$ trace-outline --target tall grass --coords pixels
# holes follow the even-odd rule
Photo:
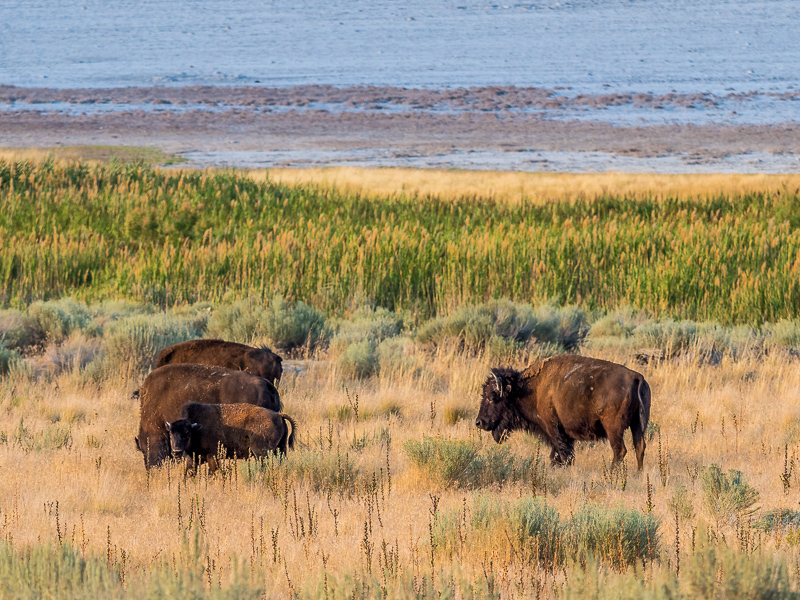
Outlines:
[[[592,200],[539,204],[409,197],[373,198],[316,187],[258,183],[235,174],[167,173],[139,167],[95,167],[0,163],[0,302],[18,306],[31,300],[73,295],[82,300],[123,297],[160,305],[249,297],[300,299],[329,314],[346,312],[354,298],[390,309],[407,308],[416,316],[436,315],[463,304],[503,297],[540,304],[552,298],[590,308],[612,309],[626,305],[677,318],[712,319],[724,323],[757,323],[797,317],[800,304],[800,197],[796,192],[752,193],[697,199],[654,199],[602,196]]]

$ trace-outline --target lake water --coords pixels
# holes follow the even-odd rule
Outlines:
[[[800,3],[796,0],[536,0],[532,1],[426,0],[391,1],[383,0],[270,1],[244,0],[16,0],[0,2],[0,83],[22,86],[97,87],[198,84],[287,86],[306,83],[395,85],[425,87],[480,86],[502,84],[571,88],[572,92],[598,93],[609,90],[706,92],[785,90],[800,87]]]

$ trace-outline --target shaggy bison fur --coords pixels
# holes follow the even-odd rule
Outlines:
[[[281,357],[266,347],[252,347],[247,345],[216,339],[198,339],[179,343],[162,350],[157,359],[156,368],[175,363],[190,363],[219,366],[242,371],[264,378],[276,385],[280,380],[283,370]]]
[[[210,473],[217,469],[217,457],[221,451],[228,458],[261,457],[274,450],[286,455],[287,448],[294,448],[295,422],[286,414],[246,404],[212,405],[189,403],[183,407],[180,420],[164,424],[169,435],[172,454],[175,458],[186,457],[187,461],[186,468],[188,472],[201,462],[208,461]]]
[[[495,368],[483,385],[481,404],[475,426],[492,433],[496,442],[500,443],[510,431],[521,430],[539,435],[552,447],[551,459],[554,464],[568,465],[574,461],[574,441],[608,438],[614,454],[613,463],[621,461],[627,453],[623,438],[626,429],[631,428],[639,471],[642,471],[645,448],[644,434],[649,420],[651,397],[649,385],[642,375],[621,365],[593,358],[573,355],[559,355],[534,364],[521,372],[511,369]]]
[[[135,439],[137,448],[143,453],[146,467],[157,466],[169,455],[169,440],[164,428],[164,422],[180,419],[182,406],[190,402],[209,404],[249,404],[277,411],[283,410],[278,392],[274,385],[265,379],[245,372],[214,366],[191,364],[175,364],[160,367],[149,374],[140,388],[140,423],[139,434]]]

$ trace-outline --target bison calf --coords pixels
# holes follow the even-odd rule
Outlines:
[[[649,385],[641,374],[611,362],[575,355],[559,355],[534,364],[521,372],[511,369],[495,368],[483,386],[481,404],[475,426],[492,433],[496,442],[502,442],[507,433],[518,429],[539,435],[551,446],[551,462],[566,465],[574,461],[574,440],[590,440],[608,438],[614,453],[613,462],[621,461],[627,452],[623,439],[625,430],[631,428],[639,470],[642,471],[645,448],[644,433],[648,425],[651,399]]]
[[[143,453],[146,467],[157,466],[169,455],[169,442],[163,428],[164,421],[180,419],[181,409],[187,402],[197,402],[207,404],[227,404],[244,403],[279,411],[282,407],[279,395],[273,384],[263,378],[240,371],[219,367],[195,364],[175,364],[161,367],[150,373],[141,385],[140,423],[139,434],[135,439],[137,448]]]
[[[280,380],[283,371],[282,366],[282,358],[266,347],[257,348],[242,344],[216,339],[198,339],[179,343],[162,350],[158,356],[155,368],[161,367],[168,364],[183,363],[192,363],[219,366],[244,371],[268,380],[276,385]]]
[[[217,469],[217,456],[221,448],[227,458],[245,458],[251,456],[261,457],[276,450],[285,455],[288,448],[293,448],[296,426],[294,421],[286,414],[246,404],[216,405],[189,403],[182,408],[182,420],[164,423],[170,438],[171,451],[174,457],[187,457],[186,471],[190,471],[200,462],[208,461],[210,473]],[[287,422],[292,426],[290,432]]]
[[[180,420],[165,425],[170,437],[170,448],[174,457],[186,456],[186,471],[192,469],[197,462],[208,461],[209,471],[217,471],[217,456],[221,447],[227,458],[245,458],[249,456],[263,456],[276,450],[285,455],[288,448],[294,448],[295,421],[288,415],[248,404],[230,404],[226,405],[200,404],[193,402],[183,407]],[[292,425],[291,433],[287,422]]]

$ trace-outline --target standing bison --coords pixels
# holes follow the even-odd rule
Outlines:
[[[265,379],[245,372],[219,367],[194,364],[174,364],[158,368],[149,374],[140,388],[140,423],[139,434],[135,439],[137,448],[143,453],[146,467],[157,466],[169,455],[169,440],[164,428],[165,421],[179,420],[182,407],[189,402],[208,404],[249,404],[277,411],[283,410],[278,392],[274,385]]]
[[[266,347],[257,348],[242,344],[216,339],[198,339],[179,343],[162,350],[157,359],[155,368],[177,363],[190,363],[219,366],[247,372],[266,379],[276,385],[280,380],[282,373],[282,358]]]
[[[286,414],[246,404],[220,405],[209,405],[190,403],[183,407],[181,420],[165,423],[165,428],[169,435],[172,454],[175,458],[186,457],[186,472],[194,469],[197,463],[208,461],[210,473],[217,469],[217,455],[222,447],[227,458],[246,458],[250,456],[261,457],[272,451],[277,451],[285,455],[288,448],[293,448],[296,426],[294,421]],[[286,423],[291,424],[291,431]]]
[[[517,429],[540,435],[552,448],[551,460],[554,464],[569,465],[574,461],[574,440],[590,440],[608,438],[614,453],[613,462],[621,461],[627,452],[623,439],[625,430],[631,428],[639,470],[642,471],[645,448],[644,433],[648,425],[651,399],[649,385],[641,374],[611,362],[575,355],[559,355],[534,364],[521,372],[512,369],[496,368],[483,385],[481,404],[475,426],[492,433],[496,442],[502,442],[506,434]]]

